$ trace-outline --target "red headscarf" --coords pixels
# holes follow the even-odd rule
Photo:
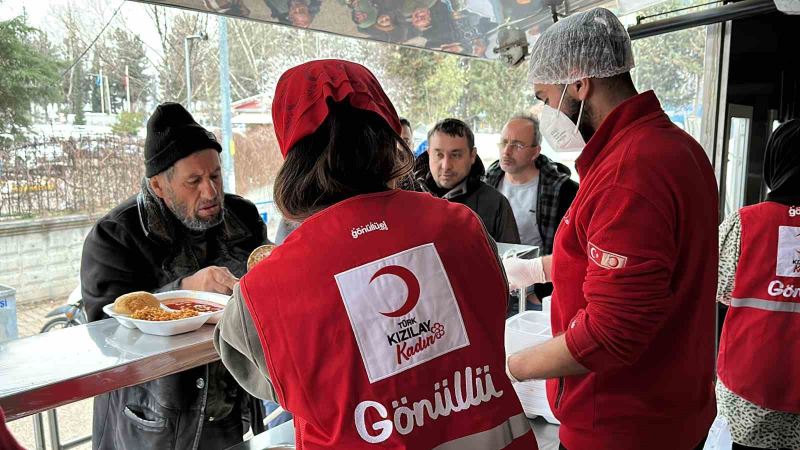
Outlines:
[[[365,67],[355,63],[342,60],[329,59],[313,61],[299,65],[286,71],[278,81],[272,107],[273,123],[279,146],[284,157],[293,146],[303,138],[314,133],[329,115],[327,99],[339,102],[348,99],[351,106],[378,114],[399,134],[401,130],[399,118],[391,102],[372,73]]]

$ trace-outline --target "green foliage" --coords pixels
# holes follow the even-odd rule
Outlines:
[[[111,38],[114,57],[110,69],[112,79],[111,86],[112,95],[118,99],[116,103],[121,107],[123,99],[127,97],[125,82],[125,69],[128,68],[128,76],[130,92],[130,98],[132,105],[139,105],[143,107],[146,102],[150,89],[151,78],[146,72],[148,62],[144,44],[141,38],[136,34],[117,27],[112,34]]]
[[[383,66],[387,81],[401,94],[393,99],[398,110],[409,118],[415,127],[420,125],[428,126],[446,117],[456,117],[466,121],[483,131],[499,131],[507,119],[515,113],[528,110],[536,101],[527,82],[526,64],[511,69],[495,61],[489,61],[399,47],[395,47],[392,51],[387,52],[379,63]]]
[[[112,133],[122,136],[135,136],[142,127],[144,122],[145,115],[141,112],[122,112],[118,114],[116,123],[112,127]]]
[[[476,60],[471,60],[467,72],[469,82],[464,94],[466,105],[464,117],[470,119],[478,117],[477,126],[486,130],[499,132],[509,117],[521,112],[527,112],[537,103],[532,88],[527,81],[527,64],[523,63],[519,66],[510,68],[496,61]]]
[[[152,79],[146,72],[148,61],[144,44],[140,37],[133,32],[120,28],[116,28],[107,36],[97,42],[92,50],[88,74],[83,74],[75,79],[82,80],[81,87],[91,92],[92,111],[97,112],[104,111],[108,113],[113,113],[126,110],[126,104],[128,93],[126,86],[126,66],[128,70],[128,77],[131,105],[131,109],[143,109],[150,94]],[[103,73],[103,87],[98,82],[100,73]],[[105,102],[101,107],[101,91],[105,98]],[[109,110],[109,95],[111,105]],[[77,105],[73,105],[74,111]]]
[[[702,86],[706,31],[705,27],[697,27],[676,32],[651,37],[634,41],[633,46],[636,67],[632,73],[635,83],[640,91],[653,89],[666,109],[686,109],[700,103],[702,98]],[[697,1],[670,0],[643,11],[641,14],[646,15],[661,13],[688,6]]]
[[[0,22],[0,133],[18,135],[31,124],[31,103],[42,105],[59,98],[60,72],[61,64],[56,58],[48,54],[50,47],[45,38],[35,29],[27,25],[25,17],[21,16],[10,20]]]
[[[228,22],[229,74],[233,101],[265,93],[268,102],[280,74],[287,69],[307,60],[321,58],[341,58],[364,64],[376,74],[400,113],[409,118],[416,128],[429,126],[445,117],[458,117],[476,126],[476,131],[497,132],[512,114],[531,110],[537,103],[527,79],[527,63],[511,69],[497,62],[350,38],[231,18]],[[155,6],[141,6],[148,10],[161,42],[160,54],[153,61],[138,35],[143,30],[115,23],[62,83],[64,108],[77,115],[75,123],[81,123],[83,106],[91,102],[93,111],[100,111],[99,89],[92,74],[102,72],[108,79],[111,93],[112,113],[124,110],[125,88],[124,84],[125,66],[129,68],[132,110],[142,110],[152,101],[185,101],[184,37],[204,32],[210,34],[207,41],[194,40],[191,44],[191,69],[194,111],[207,121],[214,122],[219,116],[219,38],[216,25],[216,17]],[[639,90],[654,89],[667,109],[686,109],[700,103],[706,28],[699,27],[633,42],[638,65],[633,74]],[[67,33],[62,53],[65,59],[74,60],[90,37],[85,35],[81,9],[68,9],[59,13]],[[650,14],[675,9],[701,0],[669,0],[641,13]],[[0,94],[15,91],[0,84]],[[28,70],[33,70],[29,64],[15,64]],[[0,53],[10,50],[4,44]],[[37,101],[45,97],[37,94]]]
[[[86,65],[84,59],[76,62],[74,66],[62,80],[62,88],[64,97],[66,101],[66,112],[74,114],[74,125],[85,125],[86,122],[84,108],[86,101],[86,94],[91,88],[89,76],[86,72]],[[61,11],[59,15],[59,20],[65,31],[65,36],[62,43],[61,53],[66,61],[73,61],[80,57],[83,47],[83,39],[81,35],[85,28],[79,21],[80,16],[68,8]]]
[[[481,131],[498,131],[509,117],[518,112],[528,111],[536,102],[527,80],[527,64],[511,69],[495,61],[489,61],[418,49],[242,20],[228,20],[228,38],[231,92],[234,101],[265,93],[269,102],[279,75],[289,68],[312,59],[334,58],[345,59],[363,64],[375,73],[400,114],[407,117],[415,127],[425,128],[446,117],[458,117],[476,126]],[[180,12],[168,17],[169,31],[164,34],[166,38],[163,66],[159,68],[161,87],[159,100],[183,101],[185,94],[183,55],[183,36],[209,31],[209,41],[194,41],[192,52],[192,80],[195,108],[202,108],[202,114],[212,119],[217,109],[219,96],[217,59],[218,41],[213,23],[209,26],[193,13]]]
[[[74,123],[76,125],[85,125],[86,122],[84,108],[86,90],[83,88],[85,84],[78,81],[69,94],[68,102],[70,110],[75,114]],[[82,80],[85,78],[85,72],[82,63],[78,63],[75,67],[70,75],[73,79]]]

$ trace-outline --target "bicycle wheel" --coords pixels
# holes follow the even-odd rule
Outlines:
[[[47,322],[41,329],[40,333],[45,333],[53,330],[66,328],[72,326],[76,325],[76,323],[70,320],[65,317],[57,317]]]

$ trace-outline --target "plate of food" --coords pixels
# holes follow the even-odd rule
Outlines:
[[[112,304],[104,306],[103,311],[122,325],[128,328],[137,328],[144,333],[162,336],[170,336],[196,330],[207,322],[216,323],[221,315],[225,304],[229,297],[224,295],[193,291],[171,291],[155,294],[144,292],[134,292],[121,296]]]
[[[197,291],[183,290],[179,290],[155,294],[155,297],[166,307],[174,311],[187,310],[193,310],[199,313],[213,313],[207,323],[214,324],[218,322],[222,315],[225,306],[230,299],[229,295]]]

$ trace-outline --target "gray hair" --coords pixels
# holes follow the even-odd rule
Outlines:
[[[145,188],[150,195],[154,198],[159,199],[152,187],[151,182],[151,178],[153,177],[146,177],[145,176],[144,181]]]
[[[225,214],[224,206],[224,196],[220,206],[221,210],[219,217],[211,221],[205,221],[196,217],[190,217],[185,209],[181,206],[182,204],[173,199],[173,207],[170,207],[165,200],[157,195],[152,187],[151,182],[152,177],[149,178],[145,177],[144,182],[145,188],[163,214],[171,213],[176,218],[187,228],[193,231],[205,231],[223,222]],[[165,171],[167,178],[171,177],[172,173],[169,168]]]
[[[542,141],[542,137],[540,131],[540,123],[539,119],[532,115],[527,113],[517,113],[507,121],[509,122],[513,120],[524,120],[529,122],[533,125],[534,131],[534,141],[533,145],[540,146]]]

